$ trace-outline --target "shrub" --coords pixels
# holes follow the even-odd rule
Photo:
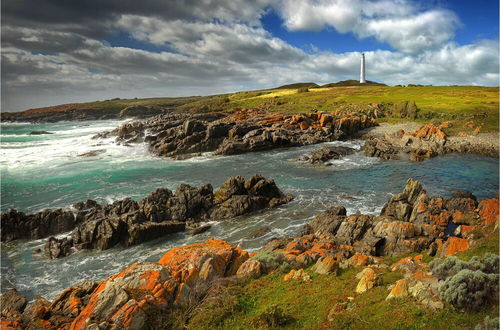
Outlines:
[[[280,307],[276,306],[272,306],[268,308],[254,320],[254,323],[261,324],[273,329],[275,328],[284,326],[292,320],[291,316],[286,315]]]
[[[473,271],[469,269],[462,269],[456,274],[446,279],[443,284],[439,289],[440,298],[449,303],[458,310],[476,311],[492,302],[492,301],[498,294],[498,288],[499,274],[487,274],[479,270]]]
[[[443,259],[436,259],[432,261],[429,265],[433,273],[438,279],[443,280],[458,273],[459,272],[464,269],[468,269],[469,264],[454,256]]]
[[[300,93],[304,93],[309,92],[309,89],[306,87],[303,87],[299,88],[297,92]]]
[[[488,252],[482,259],[476,256],[472,257],[468,262],[453,256],[443,259],[436,259],[430,263],[431,270],[435,276],[441,280],[445,279],[456,274],[462,270],[466,269],[474,271],[479,270],[487,274],[499,274],[499,266],[500,260],[499,256]]]
[[[265,273],[267,273],[272,271],[278,269],[282,272],[286,272],[286,271],[290,270],[291,266],[285,259],[283,252],[269,251],[262,251],[251,257],[256,260],[258,260],[262,265]]]
[[[474,328],[476,330],[495,330],[500,329],[500,319],[499,317],[493,318],[488,317],[490,316],[486,316],[485,319]]]

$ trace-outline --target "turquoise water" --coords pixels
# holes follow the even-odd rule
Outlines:
[[[114,144],[111,139],[92,140],[91,136],[98,132],[116,127],[120,121],[97,121],[93,122],[71,122],[39,125],[21,124],[2,125],[1,174],[2,211],[12,207],[28,212],[35,212],[44,208],[66,207],[75,202],[91,198],[104,203],[127,197],[139,199],[159,187],[174,189],[180,183],[199,185],[210,183],[216,188],[228,177],[236,175],[249,176],[256,173],[273,178],[284,192],[295,195],[294,201],[285,206],[220,223],[215,223],[208,232],[194,237],[177,234],[128,249],[117,248],[99,252],[81,252],[60,260],[48,260],[33,251],[43,246],[44,240],[2,244],[2,287],[16,286],[21,292],[30,296],[41,295],[52,299],[65,287],[84,279],[100,280],[133,262],[144,261],[155,261],[169,248],[213,237],[228,240],[249,250],[257,249],[272,236],[294,235],[301,226],[330,205],[339,204],[346,206],[348,212],[378,213],[389,197],[402,190],[408,177],[421,180],[430,194],[449,195],[456,189],[471,191],[481,199],[495,196],[498,189],[498,160],[484,157],[467,155],[450,155],[415,163],[403,161],[384,161],[363,156],[360,152],[333,163],[328,167],[317,167],[295,161],[299,156],[320,147],[319,145],[224,157],[208,155],[184,161],[174,161],[151,156],[143,143],[128,147]],[[263,237],[254,239],[247,238],[249,233],[264,226],[271,226],[271,232]],[[26,136],[32,130],[44,130],[56,133],[52,135]],[[77,155],[94,150],[106,150],[96,157],[82,157]],[[360,149],[362,141],[332,142]]]

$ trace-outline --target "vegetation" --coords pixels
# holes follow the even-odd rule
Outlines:
[[[217,308],[204,308],[194,312],[195,316],[184,325],[189,329],[254,329],[258,328],[323,329],[376,329],[380,328],[417,329],[453,328],[460,329],[498,329],[498,301],[490,301],[490,297],[495,297],[494,288],[485,295],[483,289],[475,290],[475,296],[465,293],[457,294],[465,285],[466,291],[477,287],[468,285],[474,283],[493,283],[484,280],[482,274],[477,277],[462,273],[464,268],[473,273],[477,269],[498,274],[498,256],[491,253],[498,253],[498,229],[492,233],[476,242],[471,249],[458,254],[456,258],[450,258],[442,260],[424,255],[424,262],[432,262],[433,269],[447,269],[445,274],[461,275],[454,279],[455,285],[448,285],[450,297],[457,297],[457,300],[445,298],[448,302],[443,310],[436,312],[425,307],[409,297],[386,301],[388,286],[403,278],[403,274],[382,269],[378,270],[379,282],[377,286],[360,295],[354,293],[358,280],[354,277],[361,269],[350,268],[340,271],[337,276],[313,274],[310,268],[305,270],[311,275],[312,281],[308,282],[283,280],[283,273],[278,271],[254,280],[232,285],[224,294],[218,296],[221,301],[216,302],[209,300]],[[271,263],[281,261],[281,252],[261,252],[252,257],[264,263]],[[476,306],[480,300],[490,304],[468,312],[462,312],[460,307],[465,301]],[[389,265],[399,260],[401,256],[383,258],[382,262]]]
[[[439,292],[442,299],[452,305],[459,310],[476,311],[488,305],[498,297],[498,288],[499,274],[487,274],[479,270],[474,271],[467,269],[463,269],[456,274],[446,279],[443,285],[439,288]]]
[[[245,108],[257,108],[272,112],[284,112],[289,113],[318,111],[331,112],[343,109],[361,110],[380,105],[384,110],[384,117],[378,118],[378,122],[388,122],[415,121],[425,123],[432,121],[436,123],[448,121],[452,124],[445,132],[453,134],[463,131],[471,133],[474,129],[483,132],[498,131],[499,113],[499,95],[497,87],[457,86],[430,86],[412,85],[412,87],[397,86],[393,87],[371,83],[361,85],[348,81],[324,85],[320,87],[313,83],[301,83],[286,85],[273,89],[207,96],[180,97],[176,98],[120,99],[65,105],[29,110],[30,112],[49,111],[104,109],[119,111],[125,107],[135,105],[154,106],[182,110],[194,109],[213,110],[231,110]],[[402,119],[396,107],[405,102],[413,102],[418,108],[418,112]]]

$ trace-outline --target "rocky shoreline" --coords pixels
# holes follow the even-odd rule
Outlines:
[[[377,275],[381,270],[406,274],[390,290],[387,301],[407,295],[415,296],[416,302],[434,310],[443,309],[441,281],[447,277],[439,263],[429,265],[422,261],[422,255],[403,258],[390,266],[390,271],[380,257],[422,252],[430,255],[449,256],[473,246],[479,237],[490,234],[499,227],[499,199],[479,201],[471,193],[457,192],[450,197],[429,196],[418,181],[409,179],[403,190],[388,201],[379,216],[358,214],[347,215],[344,206],[334,206],[319,214],[293,238],[276,238],[269,241],[258,254],[250,254],[226,242],[210,239],[205,242],[175,248],[169,251],[157,262],[133,264],[119,273],[99,282],[83,281],[69,288],[52,302],[40,297],[29,303],[13,289],[2,295],[2,327],[84,329],[128,329],[151,328],[168,325],[175,309],[190,308],[196,300],[209,295],[214,286],[226,286],[277,271],[285,266],[292,269],[283,280],[311,281],[303,268],[313,264],[312,271],[321,274],[335,274],[339,268],[365,267],[357,276],[359,282],[354,290],[357,295],[362,294],[377,285]],[[496,278],[498,291],[498,275],[487,275]]]
[[[469,135],[463,134],[455,136],[449,136],[442,130],[450,125],[446,122],[437,126],[432,124],[422,125],[416,123],[394,124],[383,124],[360,132],[359,137],[366,140],[364,151],[367,156],[378,157],[385,159],[396,159],[407,158],[412,161],[419,161],[436,156],[450,153],[477,154],[498,159],[500,153],[499,148],[500,137],[498,133],[480,133],[476,135]]]
[[[155,239],[173,233],[186,231],[190,234],[200,233],[210,228],[202,222],[213,221],[221,221],[266,208],[272,208],[290,202],[294,196],[283,194],[272,179],[267,179],[257,174],[246,180],[240,176],[228,178],[215,192],[210,184],[200,187],[192,187],[182,183],[174,192],[161,187],[137,203],[129,197],[103,206],[91,200],[74,204],[71,210],[47,210],[27,215],[22,212],[11,209],[1,215],[2,230],[1,235],[2,243],[18,239],[37,239],[49,237],[45,245],[45,254],[50,258],[58,258],[66,256],[74,250],[82,250],[95,249],[104,250],[120,244],[126,247]],[[70,237],[59,239],[52,236],[70,231],[73,230]]]
[[[148,144],[151,152],[155,155],[177,159],[184,159],[200,155],[205,152],[212,152],[217,155],[230,155],[288,147],[308,145],[348,138],[360,130],[376,125],[375,120],[365,115],[345,117],[336,117],[330,114],[322,113],[299,114],[293,115],[274,114],[256,110],[240,110],[231,112],[214,112],[191,114],[183,114],[175,113],[156,116],[146,121],[138,121],[124,124],[114,130],[96,135],[94,139],[115,137],[116,143],[125,144],[144,142]]]

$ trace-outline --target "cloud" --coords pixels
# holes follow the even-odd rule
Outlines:
[[[31,107],[114,98],[202,95],[272,87],[290,82],[309,81],[324,83],[346,79],[357,79],[359,72],[359,52],[336,53],[319,51],[312,46],[308,52],[293,46],[265,30],[258,20],[269,4],[265,1],[196,1],[197,7],[188,1],[168,2],[144,0],[141,7],[132,5],[131,1],[107,1],[100,7],[90,0],[59,2],[40,0],[46,6],[34,7],[31,0],[7,0],[2,2],[2,111],[16,111]],[[395,45],[395,51],[379,50],[366,52],[368,79],[391,84],[465,84],[498,85],[498,41],[480,41],[467,45],[458,45],[453,42],[453,14],[442,10],[422,10],[406,0],[386,0],[377,2],[364,0],[338,1],[276,1],[272,5],[280,10],[288,29],[317,30],[329,25],[342,32],[354,33],[361,38],[372,37]],[[112,46],[101,37],[118,31],[141,43],[154,45],[163,51],[155,52],[144,49]],[[237,14],[239,5],[244,14]]]
[[[310,31],[320,31],[326,26],[334,27],[340,33],[353,33],[360,38],[374,37],[378,41],[387,43],[396,49],[405,52],[415,53],[424,49],[435,48],[452,39],[456,28],[460,25],[459,19],[453,12],[442,9],[437,9],[422,11],[407,0],[387,0],[376,2],[365,0],[290,0],[281,2],[278,6],[278,10],[284,20],[285,27],[291,31],[305,30]]]

